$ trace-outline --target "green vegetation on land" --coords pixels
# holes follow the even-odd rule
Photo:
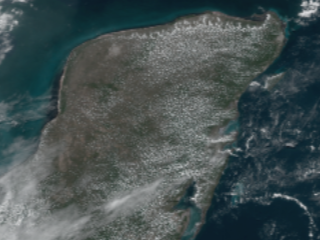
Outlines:
[[[51,176],[54,181],[43,181],[44,195],[51,196],[53,211],[74,204],[82,209],[84,213],[94,207],[97,213],[85,228],[95,229],[96,237],[91,235],[90,239],[101,239],[102,234],[107,239],[179,239],[186,224],[186,210],[173,210],[173,206],[191,181],[196,181],[197,191],[195,198],[196,205],[203,210],[203,217],[209,205],[213,191],[225,166],[228,153],[222,149],[225,144],[235,140],[235,132],[225,136],[219,130],[237,116],[237,100],[252,80],[266,69],[278,56],[284,44],[284,35],[282,21],[272,12],[260,17],[262,21],[253,21],[232,17],[216,12],[209,13],[181,18],[173,23],[154,27],[130,30],[108,34],[85,43],[72,52],[66,65],[60,97],[60,112],[57,118],[46,127],[46,134],[43,138],[44,146],[50,146],[60,144],[62,148],[54,162],[54,169]]]

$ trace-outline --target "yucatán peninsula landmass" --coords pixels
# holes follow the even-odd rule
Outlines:
[[[57,117],[46,125],[43,130],[39,148],[34,158],[24,164],[40,166],[44,169],[37,179],[37,201],[33,201],[35,225],[42,229],[47,220],[66,225],[64,233],[55,233],[57,239],[69,239],[152,240],[159,239],[172,240],[181,239],[190,222],[190,209],[176,207],[190,185],[194,183],[195,191],[190,200],[201,212],[200,221],[194,225],[193,234],[197,232],[203,223],[217,184],[232,149],[226,147],[236,139],[236,130],[226,131],[229,122],[237,119],[237,101],[253,79],[263,72],[279,55],[285,43],[284,24],[273,11],[247,19],[229,16],[218,12],[206,12],[202,14],[182,17],[172,22],[162,25],[109,33],[84,43],[74,49],[69,56],[61,79],[58,106],[59,111]]]

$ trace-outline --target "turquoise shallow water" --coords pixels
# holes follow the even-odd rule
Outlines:
[[[247,17],[254,13],[261,13],[261,7],[267,10],[272,8],[280,14],[284,20],[291,21],[287,31],[287,38],[297,37],[297,35],[291,34],[290,30],[298,28],[296,24],[292,24],[301,10],[301,1],[261,1],[246,0],[242,1],[229,0],[223,1],[202,0],[194,1],[188,0],[182,1],[156,0],[152,1],[132,0],[109,1],[103,0],[36,0],[25,3],[6,1],[2,3],[1,15],[5,12],[11,14],[12,10],[19,11],[10,22],[17,20],[17,25],[5,33],[0,33],[0,37],[10,42],[12,49],[6,55],[0,66],[0,164],[4,173],[12,164],[21,162],[28,158],[36,149],[43,126],[54,115],[55,107],[53,93],[56,94],[55,87],[67,57],[71,50],[78,45],[101,34],[125,29],[163,24],[185,14],[200,13],[207,10],[217,10],[234,16]],[[245,191],[248,191],[247,182],[234,177],[231,184],[228,179],[223,182],[227,187],[220,187],[219,197],[214,197],[212,209],[208,212],[207,223],[197,239],[210,239],[213,229],[221,229],[219,222],[209,221],[215,210],[214,205],[219,206],[219,202],[223,202],[226,197],[225,192],[232,191],[239,182],[243,183],[244,194],[241,190],[241,199],[245,200]],[[287,50],[266,72],[275,73],[292,67],[292,62],[282,60],[291,57]],[[230,123],[225,132],[230,132],[240,127],[240,133],[244,127],[243,120],[261,114],[258,110],[253,113],[242,111],[239,122]],[[238,224],[230,221],[236,214],[241,204],[233,196],[232,207],[231,215],[223,215],[221,219],[227,218],[226,223]],[[197,208],[191,208],[193,218],[187,230],[192,230],[193,226],[198,220]],[[240,147],[245,145],[247,138],[240,135]],[[239,239],[236,234],[222,239]],[[187,232],[183,239],[191,239]],[[317,27],[309,32],[317,32]],[[227,230],[228,224],[221,231]],[[243,215],[247,213],[245,207]],[[241,172],[240,167],[237,172]]]
[[[269,9],[271,7],[276,8],[281,15],[289,17],[295,16],[299,8],[300,1],[291,1],[289,5],[284,1],[230,1],[210,1],[206,0],[196,1],[135,1],[123,0],[119,1],[101,0],[88,1],[80,0],[36,0],[25,3],[17,2],[3,2],[2,13],[10,13],[18,10],[22,14],[15,14],[13,18],[19,22],[6,38],[10,40],[12,50],[6,56],[0,67],[0,102],[2,102],[2,119],[0,129],[0,149],[4,150],[10,148],[11,144],[18,140],[23,142],[23,147],[28,149],[28,153],[35,149],[41,130],[47,120],[46,114],[54,107],[49,104],[51,90],[54,81],[61,71],[68,55],[73,48],[85,41],[105,33],[124,29],[148,26],[169,22],[180,16],[193,13],[200,13],[207,10],[218,10],[233,15],[245,17],[260,11],[259,6]],[[21,161],[26,158],[28,154],[18,157],[7,155],[2,150],[0,164],[4,166],[14,161]]]

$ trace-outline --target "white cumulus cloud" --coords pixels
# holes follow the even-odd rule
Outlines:
[[[9,6],[9,8],[7,3],[5,11],[1,4],[4,1],[0,0],[0,65],[3,60],[4,60],[6,55],[13,47],[10,34],[19,23],[18,19],[23,13],[21,9],[18,8],[20,7],[14,3],[20,2],[18,3],[25,3],[28,1],[24,0],[14,0],[10,3],[13,5]]]
[[[304,0],[301,5],[302,9],[302,10],[298,15],[303,18],[310,18],[313,14],[317,13],[320,6],[320,5],[319,1],[310,0],[308,1]]]

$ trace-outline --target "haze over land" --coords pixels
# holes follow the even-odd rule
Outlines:
[[[224,135],[224,127],[237,116],[236,101],[252,80],[269,66],[279,54],[284,44],[283,24],[274,13],[265,14],[263,21],[254,21],[231,17],[215,12],[193,16],[188,16],[169,24],[149,28],[124,31],[105,35],[81,45],[72,52],[65,68],[60,97],[58,117],[46,126],[39,149],[35,157],[2,179],[4,185],[9,184],[2,211],[2,227],[7,233],[4,239],[73,239],[98,239],[102,237],[112,239],[180,239],[188,219],[188,211],[173,209],[191,182],[195,180],[197,192],[193,199],[204,215],[210,203],[214,188],[224,167],[229,151],[223,148],[235,139],[235,131]],[[20,171],[24,171],[20,178],[16,177]],[[26,169],[30,169],[30,174],[26,174]],[[25,185],[26,178],[30,184]]]

